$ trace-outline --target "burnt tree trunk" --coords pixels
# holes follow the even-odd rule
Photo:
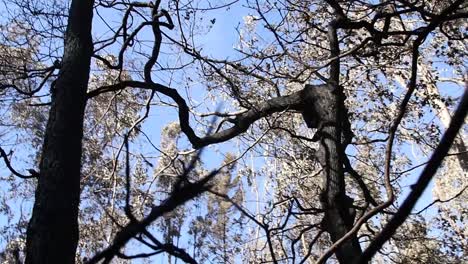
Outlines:
[[[330,235],[332,242],[336,242],[348,232],[352,227],[354,223],[355,211],[352,206],[354,201],[346,195],[344,173],[343,159],[344,151],[342,143],[343,133],[343,124],[346,124],[347,120],[343,120],[348,117],[342,114],[344,108],[341,91],[330,84],[320,86],[306,86],[305,93],[306,93],[307,103],[303,114],[305,121],[310,128],[318,128],[315,137],[318,140],[320,145],[317,154],[318,160],[322,167],[323,186],[321,197],[321,203],[325,213],[323,220],[323,227]],[[362,251],[356,236],[354,236],[339,247],[335,253],[340,263],[352,263],[352,260],[360,256]]]
[[[305,105],[303,111],[304,120],[310,128],[317,128],[316,137],[319,141],[319,149],[317,153],[317,157],[322,167],[323,185],[320,201],[324,210],[323,227],[329,234],[333,243],[337,242],[341,238],[353,227],[355,215],[352,198],[346,196],[344,172],[344,162],[345,148],[351,139],[351,130],[344,101],[345,97],[342,86],[340,86],[340,50],[337,29],[337,21],[332,21],[328,28],[328,36],[331,59],[329,77],[326,85],[307,85],[304,91]],[[351,263],[361,255],[362,251],[357,236],[353,235],[336,250],[335,254],[340,264]]]
[[[90,62],[93,49],[91,31],[93,8],[93,0],[73,0],[69,11],[68,24],[64,39],[64,52],[60,72],[52,93],[52,103],[47,124],[39,169],[39,176],[32,216],[27,231],[26,256],[26,263],[74,263],[79,234],[78,229],[78,213],[80,190],[80,176],[84,111],[86,103],[86,94],[90,69]]]
[[[457,158],[461,168],[462,168],[463,171],[468,171],[468,151],[464,141],[463,138],[462,134],[460,133],[453,143],[453,149],[458,153]]]

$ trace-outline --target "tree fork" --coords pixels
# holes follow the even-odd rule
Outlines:
[[[80,190],[80,177],[84,112],[86,104],[86,94],[89,78],[91,57],[93,48],[91,32],[94,0],[73,0],[70,7],[67,27],[64,39],[64,51],[61,66],[56,84],[43,144],[38,183],[35,196],[35,201],[31,219],[28,226],[26,248],[26,263],[31,264],[44,263],[75,263],[75,256],[79,236],[78,225],[78,213]]]

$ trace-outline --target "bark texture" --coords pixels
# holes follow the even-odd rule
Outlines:
[[[52,102],[42,152],[38,185],[36,190],[34,208],[27,232],[26,255],[26,263],[74,263],[77,244],[79,235],[78,230],[78,213],[80,190],[80,176],[84,111],[86,103],[86,94],[90,69],[90,62],[93,49],[91,31],[93,8],[93,0],[72,0],[70,8],[61,68],[52,95]]]
[[[319,140],[320,145],[318,150],[317,157],[322,167],[323,183],[321,202],[325,213],[323,221],[324,228],[330,235],[332,242],[336,242],[348,232],[353,226],[355,215],[355,211],[352,206],[354,201],[346,195],[345,190],[344,170],[343,161],[344,150],[342,145],[343,131],[343,124],[347,123],[346,115],[342,114],[344,107],[341,93],[338,89],[331,85],[325,85],[321,86],[306,86],[308,104],[305,108],[303,114],[305,121],[310,128],[317,128],[317,133],[315,137]],[[340,263],[352,263],[352,261],[360,256],[362,252],[357,237],[353,236],[350,240],[346,241],[335,253]]]

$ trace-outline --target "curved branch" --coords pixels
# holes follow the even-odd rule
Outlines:
[[[12,174],[20,178],[25,179],[34,178],[38,178],[39,175],[40,174],[32,169],[28,170],[31,174],[29,175],[25,175],[20,173],[14,169],[11,165],[10,161],[8,160],[8,156],[4,149],[0,147],[0,155],[3,159],[5,164]]]
[[[154,90],[171,98],[179,106],[179,120],[181,129],[188,138],[194,148],[198,149],[212,144],[224,142],[237,136],[243,133],[249,128],[251,124],[260,119],[269,115],[286,110],[300,110],[306,107],[308,95],[305,89],[314,89],[320,85],[308,86],[309,87],[288,95],[273,98],[260,103],[247,111],[237,115],[233,120],[233,126],[224,130],[202,137],[197,136],[190,124],[189,106],[176,89],[165,86],[161,84],[136,81],[123,81],[117,84],[101,87],[88,93],[87,97],[91,98],[106,92],[122,90],[129,87]]]

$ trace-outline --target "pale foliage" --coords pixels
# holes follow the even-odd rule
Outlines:
[[[313,141],[315,130],[307,128],[299,112],[283,111],[258,120],[244,133],[228,143],[204,150],[207,158],[202,157],[188,177],[194,181],[214,166],[223,167],[212,183],[211,191],[166,215],[153,224],[150,229],[161,241],[179,246],[202,262],[229,263],[261,263],[271,261],[273,253],[285,263],[298,262],[304,257],[313,264],[331,244],[329,237],[323,232],[320,200],[323,184],[316,155],[318,144]],[[176,13],[173,1],[167,4],[172,16],[180,18],[176,32],[166,32],[173,39],[164,38],[159,65],[153,73],[159,81],[177,89],[187,101],[191,112],[191,124],[199,135],[229,127],[233,117],[271,98],[296,92],[327,77],[330,52],[327,46],[327,25],[334,18],[331,8],[322,1],[240,1],[245,8],[237,19],[239,36],[229,57],[215,59],[204,53],[214,45],[203,41],[205,34],[218,25],[209,16],[226,16],[231,10],[203,11],[204,2],[184,1],[184,12]],[[121,225],[128,222],[124,212],[126,190],[123,136],[130,132],[131,208],[136,217],[142,218],[154,205],[168,197],[174,184],[196,155],[181,130],[171,100],[141,89],[123,89],[102,94],[89,100],[86,110],[81,197],[79,259],[90,256],[110,243]],[[369,36],[369,31],[362,29],[341,30],[341,84],[344,88],[350,123],[354,137],[346,152],[352,165],[378,203],[385,201],[384,179],[385,143],[389,128],[398,112],[411,72],[411,41],[398,46],[377,46],[368,42],[356,52],[352,51]],[[375,236],[410,189],[420,164],[425,162],[445,130],[440,111],[451,112],[466,80],[466,40],[448,40],[447,34],[436,29],[421,48],[418,88],[398,131],[392,163],[391,180],[397,198],[392,207],[362,225],[359,234],[363,247]],[[414,214],[375,259],[375,263],[461,263],[467,260],[468,243],[462,238],[468,236],[467,214],[468,178],[455,155],[447,158],[434,183],[433,198],[443,201],[432,206],[437,212]],[[17,153],[21,147],[28,151],[11,159],[25,169],[37,166],[52,91],[46,89],[36,96],[20,96],[14,89],[0,89],[0,144]],[[56,20],[51,35],[31,36],[34,30],[45,29],[35,24],[5,24],[0,29],[7,44],[0,46],[0,82],[15,85],[28,92],[40,83],[45,74],[23,79],[19,72],[25,68],[40,68],[50,64],[53,56],[62,45],[56,31],[64,30],[62,18]],[[18,180],[2,174],[6,185],[0,209],[13,225],[2,228],[5,233],[5,254],[23,246],[25,228],[29,213],[17,207],[22,200],[30,207],[34,184],[21,184]],[[124,70],[110,70],[100,59],[93,62],[89,91],[124,80],[140,79],[144,62],[149,54],[147,36],[143,34],[127,51]],[[367,9],[363,1],[340,1],[350,19],[370,22],[376,11]],[[347,195],[353,198],[359,215],[369,208],[358,182],[347,172],[346,177]],[[417,30],[423,21],[420,16],[410,15],[389,21],[391,30]],[[99,49],[99,54],[113,64],[118,62],[115,52],[118,43]],[[461,34],[466,23],[455,20],[442,26],[454,36]],[[426,1],[428,10],[436,13],[454,1]],[[129,31],[134,30],[148,12],[145,8],[141,17],[135,16]],[[385,43],[402,42],[404,37],[396,34],[385,39]],[[96,41],[104,39],[110,31],[96,33]],[[272,231],[267,234],[257,223],[265,224]],[[60,2],[52,10],[58,13],[65,4]],[[115,9],[111,13],[119,18],[124,11]],[[382,30],[385,24],[382,18],[375,27]],[[48,52],[51,56],[48,61],[39,56]],[[132,253],[137,246],[126,247],[126,252]],[[466,142],[465,129],[459,140]],[[220,115],[221,122],[208,118]],[[52,81],[47,80],[45,87],[50,88]],[[174,258],[167,257],[168,262],[175,262]]]

